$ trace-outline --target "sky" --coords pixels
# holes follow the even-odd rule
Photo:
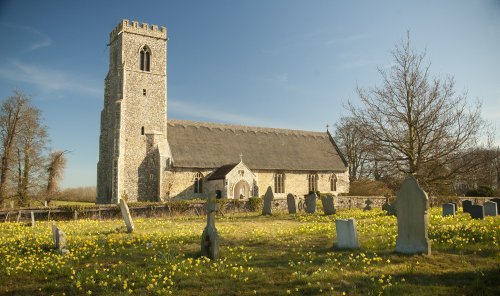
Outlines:
[[[443,78],[453,75],[457,94],[466,92],[470,102],[481,101],[483,117],[496,129],[496,144],[500,143],[500,0],[468,1],[322,1],[272,0],[232,1],[64,1],[60,0],[30,1],[19,0],[13,1],[0,0],[0,101],[19,89],[30,95],[34,104],[40,108],[51,139],[50,150],[70,150],[62,187],[96,186],[100,116],[103,105],[104,79],[108,70],[109,51],[107,45],[110,32],[123,18],[167,27],[169,36],[167,68],[168,118],[318,131],[325,131],[327,123],[331,129],[341,116],[349,114],[344,107],[348,101],[359,103],[355,87],[366,89],[382,85],[378,70],[391,66],[391,52],[409,31],[413,49],[426,52],[432,75]]]

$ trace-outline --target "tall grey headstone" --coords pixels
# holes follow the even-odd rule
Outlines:
[[[471,216],[472,219],[484,219],[485,214],[484,209],[485,208],[481,205],[471,205],[468,212]]]
[[[31,227],[34,228],[35,226],[35,216],[33,211],[32,210],[30,214],[31,218]]]
[[[497,207],[497,203],[491,201],[487,201],[483,203],[484,209],[484,215],[487,216],[497,216],[498,214]]]
[[[288,210],[289,214],[295,214],[299,212],[298,203],[298,198],[294,195],[290,193],[290,194],[287,195],[287,202]]]
[[[308,195],[305,200],[306,206],[306,213],[312,214],[315,213],[316,209],[316,203],[317,197],[316,193],[313,192]]]
[[[356,226],[355,219],[350,218],[346,220],[344,219],[336,219],[335,223],[336,227],[337,242],[336,247],[340,249],[355,249],[359,248],[359,243],[356,230]]]
[[[497,206],[497,213],[500,213],[500,198],[492,198],[494,199],[490,199],[490,201],[495,202]]]
[[[472,201],[468,200],[463,200],[465,201],[462,201],[463,212],[466,213],[470,213],[470,209],[472,205]]]
[[[397,216],[398,234],[396,242],[396,251],[400,253],[410,254],[419,253],[431,254],[431,246],[428,237],[428,199],[427,195],[420,187],[416,179],[412,176],[407,176],[397,194],[397,203],[396,201]]]
[[[455,205],[451,203],[447,203],[442,205],[442,215],[445,216],[454,216],[455,214]]]
[[[458,212],[458,203],[454,202],[449,202],[454,205],[454,208],[455,216]]]
[[[274,195],[271,186],[269,186],[266,191],[265,195],[264,196],[264,202],[263,206],[262,215],[272,215],[272,202],[274,198]]]
[[[126,202],[122,197],[119,202],[120,210],[123,218],[125,222],[127,228],[127,232],[131,233],[134,229],[134,225],[128,206]]]
[[[215,226],[215,216],[217,209],[217,205],[214,199],[209,199],[205,205],[205,208],[207,212],[207,224],[202,234],[201,241],[201,256],[204,256],[214,260],[219,258],[219,236],[217,230]]]
[[[323,208],[325,215],[332,215],[336,213],[334,202],[334,197],[331,195],[325,195],[321,197],[322,203]]]

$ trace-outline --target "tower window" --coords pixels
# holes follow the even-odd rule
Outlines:
[[[140,54],[140,70],[149,72],[150,70],[150,61],[151,53],[150,49],[146,46],[145,46],[141,49]]]
[[[308,175],[308,184],[309,192],[316,192],[318,189],[317,182],[318,178],[317,174],[313,173],[312,173]]]
[[[144,127],[145,126],[141,127],[141,135],[144,135],[145,132]]]
[[[330,178],[330,191],[337,191],[337,178],[335,174],[332,174]]]
[[[282,173],[276,173],[274,177],[274,192],[277,193],[283,193],[285,192],[284,185],[284,174]]]
[[[204,191],[202,190],[203,184],[203,176],[201,172],[197,172],[194,179],[194,193],[201,193]]]
[[[143,89],[143,96],[146,96],[147,94],[147,90],[145,89]]]

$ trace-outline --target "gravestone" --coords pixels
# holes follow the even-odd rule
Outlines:
[[[447,203],[442,205],[442,211],[443,211],[442,215],[445,216],[454,216],[455,214],[455,205],[451,203]]]
[[[65,233],[57,227],[55,223],[52,223],[52,229],[53,239],[55,246],[55,247],[61,254],[65,254],[69,252],[67,248],[67,242]]]
[[[35,218],[34,213],[35,212],[31,211],[31,227],[34,228],[35,226]]]
[[[201,255],[214,260],[219,258],[219,236],[217,230],[215,226],[215,214],[217,210],[217,205],[214,199],[209,199],[205,205],[205,208],[207,212],[207,224],[202,234],[201,241]]]
[[[430,242],[428,238],[428,197],[425,191],[420,188],[416,179],[412,176],[407,176],[397,194],[397,204],[396,202],[398,234],[396,242],[396,251],[400,253],[411,254],[418,253],[431,254],[431,249]]]
[[[469,214],[470,214],[472,219],[484,219],[485,214],[484,209],[485,208],[481,205],[471,205],[469,209]]]
[[[472,201],[468,200],[463,200],[465,201],[462,201],[463,212],[466,213],[470,213],[470,208],[472,205]]]
[[[484,208],[484,212],[485,216],[498,216],[497,203],[491,201],[487,201],[483,204]]]
[[[494,199],[490,199],[490,201],[495,202],[497,206],[497,213],[500,213],[500,198],[492,198]]]
[[[363,210],[366,211],[372,210],[371,204],[374,202],[368,199],[365,202],[365,208],[364,206]]]
[[[356,226],[355,219],[336,219],[335,223],[336,227],[336,231],[337,239],[336,247],[340,249],[355,249],[359,248],[359,243],[356,230]]]
[[[272,202],[274,198],[273,192],[271,186],[269,186],[264,196],[264,201],[263,206],[262,215],[272,215]]]
[[[458,212],[458,203],[454,202],[449,202],[452,203],[454,206],[454,210],[456,215]]]
[[[288,210],[289,214],[295,214],[299,212],[298,203],[298,198],[292,194],[291,193],[287,195],[287,202]]]
[[[334,198],[332,195],[328,194],[321,197],[323,208],[325,215],[332,215],[336,213],[334,202]]]
[[[310,193],[305,199],[306,209],[306,213],[312,214],[315,213],[316,209],[316,205],[317,195],[313,192],[314,193]]]
[[[131,233],[134,229],[134,225],[128,206],[126,202],[122,197],[119,202],[120,210],[123,218],[125,222],[127,228],[127,232]]]
[[[46,200],[44,202],[44,207],[48,207],[48,204]]]

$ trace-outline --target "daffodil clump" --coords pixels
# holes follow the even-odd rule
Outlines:
[[[380,210],[364,211],[355,209],[338,211],[334,216],[278,213],[271,216],[262,216],[257,213],[227,214],[223,217],[217,217],[216,225],[220,238],[220,259],[214,260],[199,256],[202,231],[206,224],[206,217],[187,217],[139,218],[134,220],[136,228],[133,233],[126,233],[122,220],[81,220],[56,222],[66,234],[69,253],[64,255],[54,249],[50,221],[37,221],[35,229],[19,223],[0,223],[0,294],[51,295],[257,295],[395,295],[411,293],[421,295],[468,293],[496,293],[499,289],[495,278],[499,273],[500,251],[498,245],[500,230],[500,217],[488,217],[483,220],[471,220],[469,215],[461,213],[454,217],[441,217],[441,209],[430,209],[429,229],[428,233],[432,243],[432,256],[413,255],[399,255],[394,252],[397,235],[397,219]],[[361,250],[335,250],[335,219],[355,218]]]

